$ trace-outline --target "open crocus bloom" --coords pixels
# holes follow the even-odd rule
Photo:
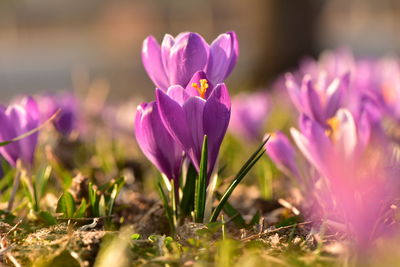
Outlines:
[[[367,112],[363,113],[356,122],[351,113],[345,109],[339,109],[335,117],[328,120],[329,129],[324,128],[315,121],[304,115],[300,118],[300,132],[292,127],[291,134],[297,146],[310,163],[317,171],[322,186],[315,187],[313,192],[308,192],[318,196],[318,202],[323,209],[314,212],[323,219],[328,218],[345,225],[347,233],[353,236],[359,248],[369,245],[372,240],[384,230],[375,228],[377,221],[390,206],[392,200],[392,190],[387,186],[393,184],[387,167],[388,155],[385,143],[374,144],[370,138],[371,130]]]
[[[144,41],[142,51],[142,61],[146,71],[151,79],[158,88],[166,91],[170,85],[180,85],[185,88],[196,71],[204,71],[207,75],[211,83],[216,84],[224,82],[233,69],[236,63],[239,51],[237,38],[235,32],[228,32],[220,35],[209,45],[199,34],[191,32],[183,32],[174,38],[170,35],[166,34],[160,46],[153,36],[149,36]]]
[[[343,95],[345,94],[349,84],[349,73],[334,79],[329,83],[327,83],[327,77],[322,76],[314,81],[310,75],[305,75],[300,86],[291,74],[286,74],[286,86],[291,99],[298,111],[317,121],[322,125],[324,125],[328,119],[334,116],[339,108],[343,106]]]
[[[167,93],[160,89],[156,89],[156,100],[162,122],[175,141],[179,144],[189,157],[197,170],[199,169],[204,134],[208,136],[208,175],[211,175],[216,162],[221,144],[229,123],[231,110],[230,98],[227,88],[224,84],[219,84],[214,88],[211,87],[206,78],[202,79],[205,73],[196,73],[191,82],[186,89],[179,85],[175,85],[168,88]]]
[[[160,170],[160,172],[166,175],[168,179],[173,179],[175,183],[175,188],[178,188],[182,162],[183,158],[183,151],[174,141],[170,134],[168,133],[161,120],[156,103],[154,101],[149,103],[143,103],[138,106],[135,121],[135,129],[136,139],[139,146],[148,159]]]
[[[315,121],[303,114],[300,119],[300,124],[301,132],[293,128],[291,130],[292,137],[297,146],[303,154],[314,167],[325,175],[329,169],[329,164],[333,162],[327,158],[336,158],[336,161],[348,164],[358,158],[365,148],[369,141],[371,131],[368,117],[366,113],[361,116],[357,124],[352,115],[347,109],[339,109],[335,116],[327,120],[326,124],[329,125],[328,130]]]
[[[40,123],[40,113],[37,104],[34,99],[30,97],[25,97],[20,103],[11,105],[8,108],[0,107],[0,137],[1,141],[7,141],[22,135],[38,127]],[[0,147],[0,153],[11,165],[16,166],[17,160],[21,160],[24,164],[33,165],[34,155],[38,140],[38,133],[34,133],[18,141],[16,141],[5,146]]]

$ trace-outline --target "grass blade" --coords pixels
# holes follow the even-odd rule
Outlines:
[[[198,179],[196,183],[195,202],[195,220],[198,224],[203,222],[206,202],[207,175],[208,148],[207,141],[207,135],[204,135],[202,150],[201,157],[199,174]]]
[[[229,217],[229,221],[233,221],[236,226],[240,228],[245,228],[246,224],[245,220],[244,219],[240,213],[227,201],[224,206],[223,209],[223,210]],[[216,192],[216,196],[218,200],[221,200],[222,196],[219,192]]]
[[[268,137],[259,147],[250,157],[242,167],[222,197],[219,203],[215,209],[214,210],[210,219],[210,222],[215,222],[218,216],[221,211],[236,187],[242,180],[259,159],[263,156],[265,150],[264,146],[268,141],[270,137]]]
[[[163,201],[163,204],[168,222],[170,226],[171,232],[172,233],[176,232],[175,231],[175,226],[173,222],[173,217],[171,207],[169,206],[167,197],[162,187],[160,182],[157,183],[157,187],[162,203]]]
[[[83,218],[85,214],[87,206],[86,202],[87,201],[83,198],[81,203],[79,207],[76,210],[73,215],[74,218]]]
[[[194,205],[195,188],[196,184],[196,179],[197,173],[195,167],[191,164],[190,164],[187,172],[185,185],[183,189],[183,193],[181,203],[181,210],[184,216],[185,215],[190,215],[191,211],[193,211]]]
[[[99,201],[97,193],[97,190],[91,182],[90,181],[88,188],[89,194],[89,201],[91,208],[93,217],[99,217]]]

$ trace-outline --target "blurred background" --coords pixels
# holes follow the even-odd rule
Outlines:
[[[17,94],[59,90],[71,90],[89,81],[97,80],[110,88],[109,99],[116,100],[136,95],[150,99],[154,88],[144,71],[141,63],[140,52],[143,39],[151,33],[160,41],[165,33],[176,34],[183,31],[195,31],[203,35],[209,43],[220,33],[230,30],[236,30],[240,43],[240,57],[237,67],[227,82],[232,90],[264,87],[280,73],[295,67],[299,60],[306,55],[316,56],[322,50],[345,45],[351,47],[359,57],[400,53],[400,0],[245,0],[184,0],[116,0],[112,1],[98,0],[73,1],[53,0],[0,0],[0,98],[5,99]]]

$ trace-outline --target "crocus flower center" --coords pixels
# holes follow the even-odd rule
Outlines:
[[[207,90],[208,86],[209,88],[208,81],[205,79],[200,79],[200,87],[198,83],[193,83],[191,84],[193,88],[194,88],[199,92],[200,96],[200,97],[204,99],[205,98],[205,94]]]
[[[337,140],[336,139],[336,134],[340,126],[340,122],[338,118],[337,117],[333,117],[327,120],[327,124],[329,127],[329,128],[325,130],[325,134],[333,141]]]

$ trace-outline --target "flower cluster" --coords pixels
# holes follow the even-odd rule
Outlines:
[[[0,140],[5,145],[0,146],[0,155],[13,167],[17,166],[19,160],[25,168],[31,168],[34,162],[35,153],[38,141],[38,134],[39,127],[47,121],[51,120],[56,129],[63,135],[67,135],[75,129],[77,125],[78,103],[76,98],[71,93],[64,93],[57,95],[39,95],[34,98],[29,96],[18,100],[6,107],[0,106],[0,119],[1,123],[0,132]]]
[[[400,162],[396,159],[393,147],[399,146],[385,129],[386,120],[398,121],[400,86],[399,87],[400,69],[399,62],[393,59],[357,60],[347,51],[338,51],[324,54],[319,61],[307,60],[303,62],[297,72],[286,75],[286,87],[293,104],[299,112],[299,129],[294,128],[290,130],[292,138],[306,161],[299,165],[299,156],[287,137],[281,133],[274,134],[267,146],[267,153],[284,173],[297,179],[303,186],[304,192],[312,202],[318,202],[318,208],[311,209],[311,216],[327,220],[337,225],[343,225],[342,229],[356,242],[359,248],[365,248],[377,237],[389,230],[377,221],[386,219],[395,198],[396,190],[393,186],[395,173],[400,166]]]
[[[208,136],[208,156],[207,173],[208,179],[214,171],[220,147],[229,123],[231,110],[230,98],[227,87],[223,82],[231,72],[236,63],[238,55],[238,43],[234,31],[219,35],[209,46],[199,34],[190,32],[180,33],[175,39],[169,34],[165,35],[160,47],[154,37],[150,36],[143,42],[142,57],[143,64],[149,76],[156,86],[156,100],[149,103],[143,103],[138,106],[135,121],[135,132],[137,141],[142,151],[147,157],[168,179],[173,180],[177,193],[183,163],[185,158],[189,159],[193,166],[199,171],[204,134]]]

